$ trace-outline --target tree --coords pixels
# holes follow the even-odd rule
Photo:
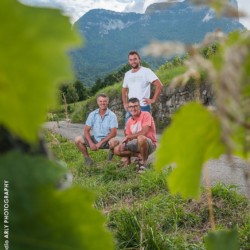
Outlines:
[[[78,80],[76,81],[75,81],[73,85],[76,90],[77,93],[79,98],[78,101],[82,101],[86,99],[87,99],[88,95],[88,90],[86,86],[83,84],[85,83],[83,83]]]
[[[75,88],[73,85],[74,84],[70,84],[67,89],[66,98],[67,103],[74,103],[75,105],[75,101],[76,103],[79,99],[79,97]]]
[[[98,92],[98,90],[102,88],[102,80],[99,78],[98,78],[94,85],[91,87],[90,91],[93,96],[96,92]]]
[[[62,83],[59,87],[59,99],[60,103],[64,103],[65,102],[65,98],[67,94],[68,91],[69,83]]]
[[[117,83],[123,79],[125,72],[129,70],[131,65],[127,64],[125,65],[117,71],[115,72],[113,72],[104,77],[104,78],[102,81],[99,77],[97,80],[90,90],[91,94],[93,95],[101,89],[107,86],[113,85],[113,84]],[[141,63],[144,64],[146,63]]]

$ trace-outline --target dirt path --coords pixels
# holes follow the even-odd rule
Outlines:
[[[232,163],[229,163],[226,157],[222,156],[219,160],[212,160],[208,161],[207,166],[210,181],[212,185],[219,183],[231,184],[237,186],[238,191],[243,194],[250,198],[250,164],[244,161],[237,157],[233,157]],[[43,125],[44,127],[49,129],[57,133],[70,140],[74,140],[75,136],[82,134],[84,125],[82,124],[78,124],[68,123],[64,121],[57,122],[49,122]],[[123,138],[123,130],[118,130],[117,138]],[[157,137],[159,140],[160,136],[158,133]],[[204,184],[204,174],[202,180]]]

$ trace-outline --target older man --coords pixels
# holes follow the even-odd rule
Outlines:
[[[132,116],[129,119],[126,126],[125,136],[122,141],[120,145],[116,146],[114,149],[114,154],[122,157],[126,157],[127,159],[126,165],[130,163],[130,156],[136,156],[140,155],[141,161],[141,165],[139,171],[143,171],[146,167],[146,162],[150,154],[155,151],[157,142],[156,138],[156,134],[155,123],[150,113],[145,111],[141,111],[139,99],[135,98],[130,98],[128,101],[128,108]]]
[[[117,133],[118,124],[116,115],[108,108],[109,99],[107,95],[103,94],[99,94],[97,98],[97,104],[99,108],[91,112],[88,117],[85,124],[83,133],[84,132],[83,136],[77,136],[75,139],[75,143],[78,148],[82,153],[85,160],[85,165],[89,166],[93,165],[93,161],[90,157],[88,153],[87,147],[89,147],[92,151],[96,151],[100,149],[109,149]],[[90,131],[92,130],[92,136]]]

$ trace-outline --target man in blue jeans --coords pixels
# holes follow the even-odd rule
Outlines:
[[[104,94],[100,94],[97,98],[97,103],[99,108],[91,112],[88,117],[85,124],[84,128],[84,132],[83,136],[77,136],[75,139],[75,143],[78,148],[82,153],[85,160],[85,166],[89,166],[93,165],[93,161],[90,157],[88,153],[87,147],[89,147],[92,151],[96,151],[100,149],[113,149],[116,144],[112,143],[119,143],[115,138],[117,132],[118,124],[116,115],[108,108],[109,98]],[[90,131],[92,130],[92,136]]]
[[[162,84],[159,79],[151,69],[144,67],[140,65],[141,61],[140,56],[137,51],[130,51],[128,55],[128,61],[132,69],[126,72],[124,77],[122,89],[122,95],[123,105],[126,112],[125,123],[126,126],[127,120],[132,116],[128,110],[128,99],[133,98],[138,98],[140,102],[141,111],[146,111],[151,112],[151,104],[156,102],[160,93],[162,89]],[[151,84],[155,85],[155,90],[154,94],[152,98],[150,98],[151,90]]]

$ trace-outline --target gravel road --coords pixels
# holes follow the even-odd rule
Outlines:
[[[231,184],[236,186],[239,192],[250,198],[250,164],[237,157],[233,157],[231,164],[227,159],[227,157],[223,156],[216,160],[211,160],[205,165],[207,166],[209,179],[212,185],[218,183]],[[82,134],[84,126],[83,124],[76,124],[70,123],[63,121],[58,122],[48,122],[43,126],[49,129],[54,132],[60,134],[64,137],[70,140],[74,140],[75,136]],[[119,129],[117,137],[122,139],[123,135],[123,130]],[[204,184],[205,178],[203,173],[202,181]],[[159,140],[160,136],[158,133],[157,137]]]

